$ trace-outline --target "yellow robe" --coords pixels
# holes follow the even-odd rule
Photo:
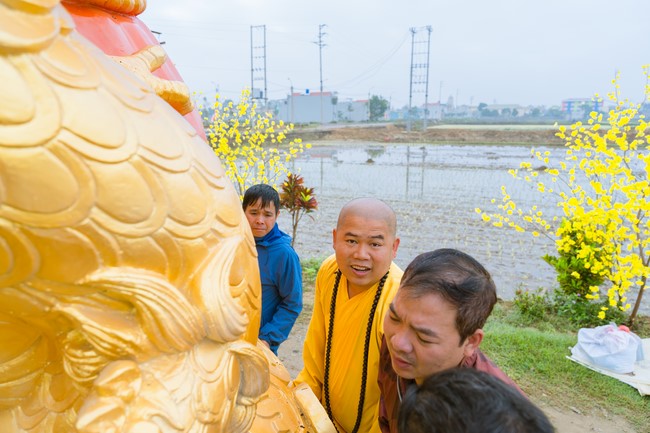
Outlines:
[[[349,299],[346,278],[342,275],[338,290],[330,362],[329,389],[330,403],[334,419],[340,432],[351,432],[356,422],[360,393],[366,330],[370,311],[379,284]],[[303,352],[304,367],[295,380],[296,383],[307,383],[325,407],[325,402],[323,390],[326,344],[326,335],[328,331],[331,304],[336,272],[338,268],[335,257],[331,256],[324,261],[318,273],[315,288],[315,296],[313,312],[305,340]],[[378,405],[380,394],[377,382],[380,346],[382,341],[384,317],[398,288],[403,271],[392,262],[374,317],[369,348],[365,401],[359,432],[379,432],[378,417]]]

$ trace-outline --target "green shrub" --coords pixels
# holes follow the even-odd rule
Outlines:
[[[302,269],[303,273],[303,286],[307,286],[312,287],[315,283],[316,277],[321,264],[325,258],[309,258],[301,260]]]
[[[589,327],[600,326],[610,322],[614,322],[618,324],[623,323],[627,318],[626,314],[618,309],[610,308],[606,322],[598,317],[598,314],[607,303],[607,301],[597,301],[586,299],[578,293],[567,293],[560,290],[555,290],[553,297],[554,312],[559,316],[564,318],[577,327]]]
[[[549,312],[552,311],[552,302],[545,290],[540,288],[534,291],[520,289],[516,290],[513,303],[523,318],[533,321],[544,319]]]
[[[586,299],[578,293],[566,293],[561,290],[556,290],[551,294],[541,288],[534,291],[519,289],[515,292],[513,303],[515,310],[519,313],[518,320],[521,325],[537,325],[544,322],[552,323],[576,331],[581,328],[599,326],[605,324],[603,320],[598,318],[598,313],[607,301],[598,301]],[[608,322],[612,321],[618,324],[625,322],[626,316],[624,312],[612,309],[608,317]]]

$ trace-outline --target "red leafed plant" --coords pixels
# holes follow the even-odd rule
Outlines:
[[[292,215],[292,247],[295,242],[298,224],[304,215],[314,212],[318,209],[318,203],[313,192],[315,188],[309,188],[304,186],[304,180],[301,175],[289,173],[286,179],[282,184],[280,196],[281,205]]]

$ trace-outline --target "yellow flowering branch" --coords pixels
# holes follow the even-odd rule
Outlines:
[[[227,174],[232,181],[241,197],[247,188],[255,184],[263,183],[272,185],[277,189],[279,184],[289,173],[288,164],[307,148],[310,148],[311,144],[303,144],[300,139],[287,140],[287,136],[293,129],[294,125],[274,120],[271,113],[258,113],[256,104],[251,100],[249,89],[243,89],[240,100],[236,105],[233,101],[223,102],[218,94],[215,96],[214,115],[208,121],[207,134],[208,140],[216,155],[221,159]]]
[[[585,123],[579,121],[568,127],[560,126],[557,135],[565,141],[565,159],[552,168],[548,152],[533,151],[532,156],[543,165],[535,170],[530,162],[523,162],[518,169],[509,171],[515,178],[532,184],[538,193],[554,202],[563,214],[563,218],[547,218],[538,206],[523,210],[510,197],[506,188],[502,186],[502,199],[495,213],[476,209],[483,220],[497,226],[528,232],[535,236],[544,235],[554,240],[561,260],[564,256],[565,276],[577,280],[590,275],[597,281],[601,278],[610,283],[605,289],[608,303],[599,310],[598,317],[605,320],[610,309],[629,311],[628,294],[636,291],[636,301],[629,318],[630,324],[634,321],[646,286],[647,276],[650,272],[648,251],[650,240],[650,182],[650,139],[646,132],[648,124],[639,112],[641,106],[620,98],[618,76],[613,82],[615,90],[607,96],[615,105],[604,120],[603,113],[592,112]],[[584,281],[582,294],[586,299],[599,300],[601,295],[601,286]],[[646,86],[646,98],[650,95],[650,86]],[[647,78],[649,73],[647,65],[643,70]]]

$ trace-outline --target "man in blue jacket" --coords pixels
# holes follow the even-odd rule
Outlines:
[[[279,229],[277,219],[279,215],[280,201],[278,192],[270,185],[260,184],[250,187],[245,193],[243,200],[243,209],[252,231],[256,243],[262,288],[262,314],[259,337],[276,355],[279,346],[288,336],[302,308],[302,272],[300,262],[297,254],[291,245],[291,237]]]

